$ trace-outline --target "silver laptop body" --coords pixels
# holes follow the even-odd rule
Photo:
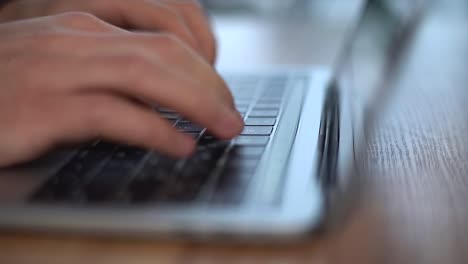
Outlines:
[[[164,195],[155,191],[138,202],[142,192],[151,186],[145,177],[152,177],[151,162],[155,162],[154,168],[165,158],[156,153],[145,152],[133,170],[116,192],[103,197],[104,189],[91,188],[101,174],[110,175],[103,170],[113,158],[118,159],[124,146],[113,147],[112,154],[91,173],[87,171],[86,175],[74,175],[80,179],[85,178],[72,193],[62,193],[61,185],[70,186],[64,179],[72,169],[83,169],[77,160],[85,156],[101,142],[89,143],[86,147],[69,150],[58,150],[37,161],[17,167],[0,170],[0,228],[6,230],[22,230],[139,236],[155,238],[172,237],[185,237],[197,239],[223,237],[252,239],[263,238],[285,240],[301,237],[320,227],[326,215],[329,194],[334,191],[334,185],[353,169],[354,152],[358,130],[352,99],[353,84],[349,72],[357,33],[362,26],[362,20],[350,34],[344,53],[334,72],[319,68],[290,67],[242,72],[230,72],[225,75],[247,122],[253,125],[238,138],[226,144],[210,173],[210,177],[205,177],[193,196],[180,198],[160,190]],[[178,188],[184,188],[184,175],[191,178],[194,173],[182,171],[192,160],[171,162],[177,170],[176,177],[169,179]],[[230,159],[239,153],[247,153],[246,148],[250,151],[258,150],[255,162],[242,158],[230,167]],[[181,129],[187,128],[188,122],[179,117],[174,120],[174,125]],[[248,170],[250,175],[240,173],[243,162],[255,165],[254,169]],[[275,82],[279,83],[275,93],[276,99],[260,101],[270,94]],[[210,139],[207,131],[201,130],[195,135],[200,141]],[[174,112],[157,109],[169,118],[174,118]],[[129,191],[139,179],[143,183],[139,188]],[[251,96],[250,101],[240,106],[247,93]],[[369,4],[363,11],[363,18],[370,8]],[[237,172],[230,174],[228,167]]]

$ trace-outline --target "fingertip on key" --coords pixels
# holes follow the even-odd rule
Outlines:
[[[186,135],[181,135],[177,141],[175,145],[175,148],[177,153],[175,154],[181,157],[187,157],[192,155],[195,149],[195,142],[192,137],[190,137]]]
[[[230,110],[226,110],[221,120],[219,128],[220,132],[220,136],[224,138],[231,138],[236,136],[241,133],[244,127],[244,122],[242,117],[238,111],[236,110],[228,109]]]

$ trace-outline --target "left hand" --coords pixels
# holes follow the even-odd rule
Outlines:
[[[16,20],[53,15],[70,11],[77,11],[89,13],[105,21],[121,28],[139,31],[153,31],[164,32],[173,34],[191,47],[206,59],[209,63],[214,64],[216,55],[216,48],[214,35],[211,30],[209,22],[204,13],[202,8],[198,2],[194,0],[13,0],[0,10],[0,23]]]

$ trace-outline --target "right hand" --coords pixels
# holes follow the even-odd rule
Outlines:
[[[205,127],[216,136],[227,139],[235,136],[243,129],[242,119],[235,109],[232,96],[221,78],[208,63],[179,39],[168,33],[132,33],[116,27],[85,13],[67,13],[60,15],[0,24],[0,166],[6,166],[29,160],[37,157],[52,147],[60,144],[80,142],[100,138],[153,149],[179,158],[192,154],[194,147],[193,139],[179,132],[150,108],[150,104],[173,109],[192,121]]]
[[[130,28],[136,31],[157,32],[165,31],[170,32],[184,41],[212,64],[214,64],[216,55],[216,49],[215,38],[207,18],[204,13],[202,6],[195,0],[14,0],[7,3],[4,7],[0,9],[0,23],[4,22],[20,20],[38,17],[54,15],[66,12],[77,11],[89,13],[113,25],[120,27]]]

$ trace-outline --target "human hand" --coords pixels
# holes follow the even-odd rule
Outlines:
[[[107,22],[126,29],[132,29],[137,31],[166,32],[174,34],[198,52],[213,65],[216,55],[216,50],[215,39],[210,27],[209,23],[201,7],[197,1],[193,0],[15,0],[8,3],[0,12],[0,22],[4,22],[37,17],[59,14],[64,12],[77,11],[90,13]]]
[[[74,12],[53,16],[0,24],[0,166],[6,166],[36,158],[52,147],[60,144],[80,142],[100,138],[158,150],[169,155],[180,157],[190,155],[194,148],[194,140],[179,132],[150,108],[149,103],[176,110],[185,117],[205,127],[220,138],[232,138],[242,131],[242,120],[234,106],[233,99],[224,82],[209,64],[183,42],[171,34],[137,33],[125,31],[85,13]]]

